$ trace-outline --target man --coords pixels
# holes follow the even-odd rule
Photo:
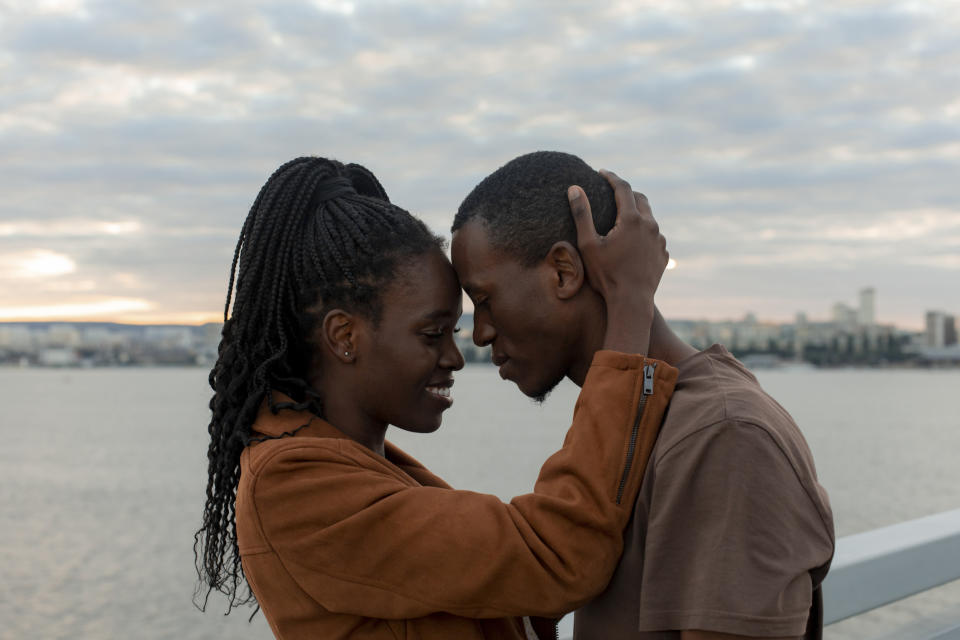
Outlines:
[[[575,640],[655,639],[697,640],[751,637],[782,638],[820,638],[822,629],[820,585],[828,569],[835,541],[828,497],[818,483],[810,450],[789,414],[762,390],[753,376],[719,344],[699,352],[676,337],[657,310],[651,330],[649,354],[680,369],[678,383],[648,465],[624,540],[624,553],[606,591],[575,614]],[[518,157],[483,180],[464,200],[453,222],[452,259],[462,285],[474,303],[474,342],[492,347],[492,357],[503,378],[513,381],[525,395],[542,400],[565,376],[581,386],[594,353],[600,348],[606,325],[603,299],[589,279],[589,254],[579,249],[599,244],[614,225],[617,205],[647,208],[646,199],[610,173],[607,181],[577,157],[555,152],[540,152]]]

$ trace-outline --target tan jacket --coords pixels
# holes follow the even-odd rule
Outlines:
[[[271,437],[300,428],[293,436],[253,444],[243,452],[236,508],[237,532],[244,573],[275,635],[282,640],[355,638],[384,639],[435,639],[525,638],[519,615],[555,617],[578,607],[605,588],[621,553],[622,538],[678,372],[664,363],[616,352],[597,352],[575,408],[573,421],[562,448],[543,465],[533,493],[519,496],[507,504],[490,495],[452,489],[405,453],[388,443],[382,458],[311,414],[284,409],[275,415],[264,406],[253,428]]]

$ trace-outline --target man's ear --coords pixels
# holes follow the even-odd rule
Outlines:
[[[333,309],[324,316],[321,329],[323,343],[336,360],[346,363],[353,363],[356,358],[357,333],[360,329],[357,317],[350,313],[341,309]]]
[[[558,241],[551,247],[545,259],[546,264],[550,270],[552,281],[556,295],[561,299],[569,299],[576,295],[586,282],[586,278],[583,261],[577,249],[570,243],[566,241]]]

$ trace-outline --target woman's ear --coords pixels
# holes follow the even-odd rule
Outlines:
[[[551,247],[545,259],[545,264],[551,271],[552,282],[556,296],[560,299],[570,299],[578,293],[586,281],[586,276],[583,261],[578,251],[571,243],[564,241],[558,241]]]
[[[356,358],[355,346],[356,342],[357,319],[354,315],[341,309],[333,309],[324,316],[321,329],[323,342],[334,358],[346,364],[354,362]]]

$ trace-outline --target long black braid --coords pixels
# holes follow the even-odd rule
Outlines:
[[[273,400],[273,391],[281,391],[295,400],[292,406],[323,416],[319,397],[307,382],[310,368],[315,366],[313,336],[326,310],[337,307],[363,315],[376,324],[381,315],[381,293],[394,276],[398,262],[442,247],[443,240],[431,233],[424,223],[392,204],[375,176],[362,166],[313,157],[301,157],[288,162],[275,171],[261,189],[243,225],[231,266],[218,359],[210,374],[212,420],[209,424],[208,477],[202,527],[195,533],[194,550],[198,581],[195,603],[204,611],[214,589],[229,597],[227,612],[240,605],[255,605],[255,598],[243,576],[236,536],[235,505],[242,450],[254,440],[251,429],[261,404],[266,400],[274,411],[286,406]]]

